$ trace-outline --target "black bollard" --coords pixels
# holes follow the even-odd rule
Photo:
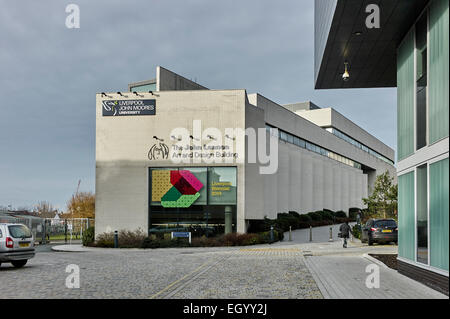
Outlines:
[[[114,231],[114,248],[118,248],[119,244],[118,243],[118,231],[116,231],[118,230]]]
[[[274,241],[273,226],[271,226],[270,229],[270,240],[272,244]]]

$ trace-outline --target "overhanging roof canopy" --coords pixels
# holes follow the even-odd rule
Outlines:
[[[430,0],[315,0],[315,89],[351,88],[396,87],[396,50],[400,42]],[[369,14],[364,11],[369,4],[377,4],[380,9],[380,28],[368,29],[365,24],[366,19]],[[347,60],[349,64],[350,79],[346,82],[341,79],[344,71],[344,64]]]

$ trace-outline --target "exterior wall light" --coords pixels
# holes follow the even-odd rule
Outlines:
[[[231,137],[227,134],[226,133],[225,137],[230,139],[234,141],[235,139],[235,137]]]
[[[350,75],[348,71],[348,62],[344,62],[345,70],[342,76],[343,81],[348,81],[350,77]]]

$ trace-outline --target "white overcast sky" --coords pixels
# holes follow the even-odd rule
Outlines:
[[[245,88],[249,94],[257,92],[280,104],[310,100],[320,106],[334,108],[391,147],[396,149],[396,89],[314,90],[313,80],[314,18],[314,0],[176,0],[69,0],[0,0],[0,148],[0,206],[31,207],[39,201],[46,200],[63,210],[81,178],[81,191],[95,191],[95,92],[127,90],[127,83],[154,78],[156,65],[163,66],[213,89]],[[65,7],[71,3],[79,5],[81,12],[81,29],[67,29]]]

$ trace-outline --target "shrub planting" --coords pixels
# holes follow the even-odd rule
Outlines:
[[[313,221],[321,221],[322,219],[322,218],[321,214],[320,214],[316,212],[311,212],[307,214],[310,216]]]
[[[209,238],[205,236],[197,237],[192,238],[191,245],[186,238],[176,238],[172,239],[164,238],[155,235],[145,236],[142,230],[132,231],[120,231],[118,235],[119,248],[158,248],[181,247],[207,247],[230,246],[245,246],[250,245],[272,243],[283,239],[283,232],[274,228],[273,233],[273,241],[271,240],[270,231],[268,231],[257,233],[250,233],[242,234],[236,233],[224,234]],[[90,246],[109,248],[114,248],[114,232],[100,234],[97,238],[97,240],[91,243]]]
[[[335,212],[335,217],[343,218],[347,218],[347,215],[344,211],[340,210],[340,211]]]
[[[95,240],[95,229],[94,227],[90,227],[83,232],[82,240],[82,244],[85,246],[92,246]]]

